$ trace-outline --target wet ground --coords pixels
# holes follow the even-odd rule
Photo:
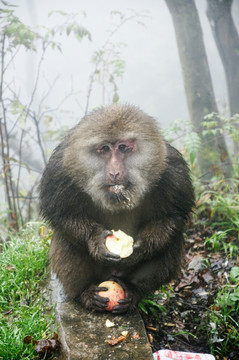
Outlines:
[[[213,309],[214,300],[218,292],[227,282],[231,268],[235,265],[236,260],[229,259],[223,252],[209,252],[205,247],[205,238],[212,235],[210,229],[201,228],[196,231],[189,231],[186,243],[186,263],[179,280],[175,281],[170,284],[171,290],[166,286],[166,290],[160,293],[161,297],[159,303],[165,307],[165,311],[157,312],[158,318],[149,313],[149,315],[142,314],[153,351],[161,349],[168,349],[182,351],[205,353],[211,353],[210,348],[209,334],[211,327],[207,312]],[[239,359],[238,346],[237,350],[232,348],[230,354],[222,360]],[[214,346],[220,343],[221,339],[213,338]]]

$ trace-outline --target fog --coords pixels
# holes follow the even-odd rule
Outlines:
[[[54,39],[60,42],[62,51],[48,49],[42,58],[40,40],[35,53],[22,47],[8,59],[7,71],[4,75],[4,100],[7,105],[7,129],[14,186],[19,189],[24,196],[32,189],[33,198],[37,198],[37,185],[45,163],[42,153],[49,157],[58,140],[55,135],[57,131],[74,126],[86,112],[86,106],[89,111],[95,108],[112,102],[113,90],[109,83],[93,83],[92,91],[89,97],[90,78],[95,68],[92,59],[93,53],[102,49],[113,30],[114,34],[110,39],[120,54],[116,55],[126,63],[122,78],[117,79],[119,102],[137,105],[148,114],[155,117],[165,129],[173,120],[182,119],[189,120],[181,69],[173,26],[170,14],[164,0],[57,0],[11,0],[7,2],[15,6],[16,14],[24,24],[28,25],[40,33],[44,33],[43,27],[50,29],[64,23],[67,18],[58,13],[48,15],[54,10],[60,10],[70,13],[80,13],[76,21],[91,33],[91,41],[85,36],[80,43],[74,36],[64,34]],[[206,0],[195,0],[199,14],[216,98],[221,112],[228,113],[228,103],[225,76],[222,65],[206,15]],[[119,11],[125,14],[132,14],[132,9],[141,14],[145,9],[147,16],[134,18],[118,28],[119,16],[111,15],[112,11]],[[239,30],[239,0],[233,0],[233,15],[236,26]],[[40,144],[32,114],[38,119],[43,142]],[[0,199],[6,198],[3,176],[0,183]],[[0,201],[0,209],[7,207]],[[138,24],[138,21],[144,22],[144,26]],[[16,101],[16,109],[14,109],[14,97]],[[17,106],[23,109],[18,112]],[[28,109],[34,112],[29,115]],[[44,137],[48,130],[48,138]],[[89,99],[89,106],[85,105]],[[119,43],[125,44],[119,47]]]
[[[181,71],[172,21],[168,9],[163,0],[103,0],[47,0],[17,0],[11,3],[18,6],[16,13],[23,22],[34,27],[41,25],[51,27],[64,21],[61,15],[56,14],[49,17],[48,13],[53,10],[63,10],[69,13],[75,13],[84,10],[87,16],[79,16],[80,23],[90,31],[92,38],[91,42],[85,38],[80,42],[70,36],[62,36],[62,52],[49,50],[45,56],[38,89],[35,98],[35,107],[39,103],[49,87],[55,82],[44,104],[50,108],[59,108],[57,117],[59,126],[66,124],[73,125],[84,115],[89,79],[93,69],[91,58],[94,51],[101,48],[105,42],[113,25],[118,17],[111,16],[111,10],[118,10],[126,14],[129,8],[137,11],[148,10],[149,16],[141,19],[146,26],[139,26],[136,21],[130,21],[120,28],[112,39],[112,43],[122,42],[127,45],[121,49],[120,57],[126,62],[124,76],[118,82],[120,102],[134,104],[140,106],[144,111],[157,118],[163,127],[168,126],[173,119],[188,118],[188,114]],[[202,0],[196,0],[203,30],[205,43],[216,97],[220,109],[224,112],[227,105],[227,94],[223,69],[212,35],[206,15],[206,2]],[[33,89],[39,60],[29,52],[23,51],[20,58],[15,66],[15,75],[16,89],[27,101]],[[90,101],[89,110],[102,105],[102,93],[100,85],[95,85]],[[233,13],[236,24],[238,27],[239,13],[238,0],[234,0]],[[105,103],[111,102],[112,93],[105,99]],[[66,96],[66,101],[62,102]]]

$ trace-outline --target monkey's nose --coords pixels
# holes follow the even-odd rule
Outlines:
[[[120,173],[118,172],[111,172],[109,173],[110,179],[114,184],[116,181],[117,181],[120,175]]]

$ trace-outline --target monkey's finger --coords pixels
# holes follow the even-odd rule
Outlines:
[[[92,303],[92,308],[98,312],[105,312],[105,307],[101,307],[101,305],[96,303]]]
[[[101,291],[106,291],[109,289],[106,287],[97,287],[94,289],[96,292]]]
[[[121,259],[119,255],[111,253],[107,253],[103,256],[103,260],[106,262],[117,262],[121,261]]]
[[[103,233],[104,238],[106,238],[108,236],[112,236],[113,234],[114,233],[110,230],[104,230]]]
[[[117,301],[120,305],[127,305],[128,304],[129,305],[131,303],[131,299],[121,299]]]
[[[93,300],[97,301],[101,301],[99,302],[106,304],[106,306],[109,300],[109,298],[107,297],[103,297],[99,295],[97,293],[93,295]]]
[[[104,310],[107,306],[107,304],[109,300],[110,299],[102,297],[96,294],[93,296],[92,303],[93,307],[97,310]]]
[[[130,304],[126,304],[122,305],[118,305],[114,306],[113,311],[112,309],[112,313],[116,315],[120,315],[126,313],[128,311],[129,307]]]
[[[133,246],[134,251],[135,249],[139,249],[141,247],[140,244],[136,244],[136,242]]]

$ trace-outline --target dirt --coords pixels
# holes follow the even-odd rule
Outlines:
[[[228,258],[223,252],[209,252],[205,246],[205,238],[212,235],[212,229],[201,226],[188,231],[186,243],[186,262],[180,277],[177,281],[172,282],[166,290],[160,293],[161,299],[157,301],[165,307],[165,311],[157,312],[158,319],[153,315],[149,313],[148,315],[142,314],[153,351],[165,349],[198,353],[211,353],[210,347],[209,334],[211,329],[208,317],[208,313],[213,306],[215,298],[220,288],[228,281],[231,268],[235,265],[236,261]],[[223,360],[235,360],[239,358],[239,354],[233,348],[227,358],[226,356]],[[214,339],[215,343],[220,342],[220,339]],[[222,360],[218,356],[216,358]]]

